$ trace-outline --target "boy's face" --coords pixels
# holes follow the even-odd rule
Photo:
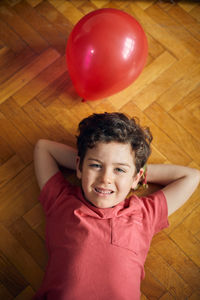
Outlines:
[[[134,154],[130,144],[124,144],[116,142],[104,143],[99,141],[94,148],[87,150],[83,163],[81,172],[79,168],[79,158],[77,158],[77,176],[82,182],[82,187],[84,192],[85,198],[95,206],[99,208],[108,208],[116,205],[125,199],[131,188],[135,188],[143,172],[142,168],[136,176],[136,170],[134,160]]]

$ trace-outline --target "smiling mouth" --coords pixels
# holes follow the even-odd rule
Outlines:
[[[109,195],[113,193],[115,193],[111,190],[104,189],[98,188],[94,188],[95,192],[100,195]]]

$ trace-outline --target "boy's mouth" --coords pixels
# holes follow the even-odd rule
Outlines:
[[[95,187],[94,189],[96,193],[98,193],[100,195],[109,195],[113,193],[113,191],[109,189],[104,189]]]

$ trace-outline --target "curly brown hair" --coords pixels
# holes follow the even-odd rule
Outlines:
[[[80,170],[82,167],[83,161],[86,154],[87,148],[92,148],[99,142],[103,142],[108,143],[113,141],[125,144],[129,142],[135,154],[135,162],[137,173],[144,166],[151,152],[150,144],[153,138],[151,133],[148,127],[143,128],[139,125],[139,121],[135,118],[129,118],[124,114],[116,112],[110,113],[105,112],[101,114],[94,114],[82,120],[79,124],[79,134],[77,137],[77,142],[78,154],[80,158]]]

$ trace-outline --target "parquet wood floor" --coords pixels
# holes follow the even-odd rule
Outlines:
[[[0,4],[0,300],[29,300],[41,284],[47,260],[44,238],[45,218],[38,200],[39,191],[34,174],[33,165],[33,148],[38,138],[46,138],[74,145],[77,125],[81,119],[94,112],[106,112],[120,111],[140,118],[142,124],[150,127],[154,136],[151,163],[173,163],[200,168],[200,15],[200,4],[196,1],[120,1],[94,0],[86,1],[74,0],[70,1],[60,0],[2,0]],[[131,86],[119,93],[105,100],[82,103],[74,91],[65,65],[65,51],[68,35],[78,20],[90,11],[104,7],[111,7],[120,9],[132,15],[141,23],[148,37],[149,47],[148,61],[141,75]],[[200,186],[187,203],[169,218],[170,227],[154,237],[145,266],[146,277],[142,284],[142,300],[167,300],[176,299],[200,300]],[[73,181],[75,177],[73,173],[66,175]]]

